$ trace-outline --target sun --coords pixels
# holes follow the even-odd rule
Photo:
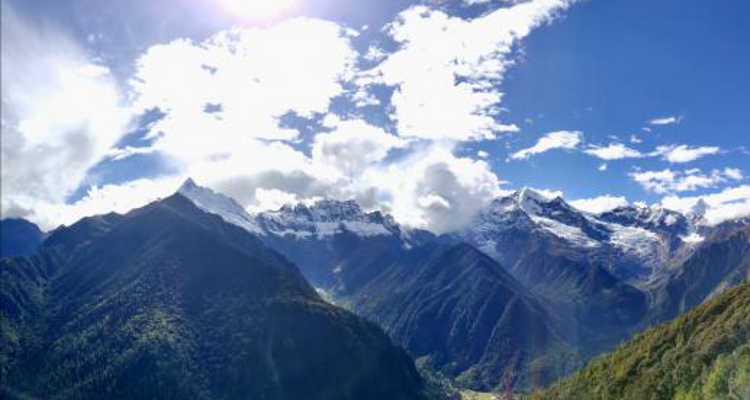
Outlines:
[[[243,18],[254,19],[266,19],[278,16],[291,8],[297,0],[219,0],[223,7],[229,12]]]

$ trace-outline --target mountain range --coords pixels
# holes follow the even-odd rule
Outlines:
[[[686,215],[659,207],[625,206],[598,215],[580,211],[559,197],[551,198],[529,188],[489,202],[464,229],[440,235],[401,225],[386,213],[364,211],[356,202],[331,200],[284,206],[277,210],[251,214],[232,199],[188,180],[173,196],[127,214],[91,217],[49,233],[43,243],[29,239],[25,257],[3,258],[2,314],[4,391],[41,395],[60,390],[62,380],[79,382],[61,398],[85,397],[114,375],[124,385],[145,356],[156,379],[172,382],[185,375],[182,391],[212,398],[231,398],[240,393],[272,399],[295,398],[286,390],[314,390],[325,398],[420,398],[440,395],[418,373],[411,358],[430,376],[433,372],[462,387],[483,390],[510,388],[523,391],[550,384],[644,329],[683,314],[750,276],[750,223],[744,218],[709,227],[702,218],[707,206],[701,202]],[[98,370],[112,354],[97,354],[97,348],[125,350],[114,368],[99,376]],[[322,359],[335,382],[312,372],[310,365]],[[136,395],[122,387],[111,387],[125,396]]]
[[[439,236],[423,230],[402,226],[380,212],[364,212],[355,201],[324,200],[310,205],[285,206],[276,211],[250,215],[234,201],[188,180],[179,191],[205,210],[239,224],[295,263],[306,278],[331,300],[381,324],[413,357],[426,358],[439,370],[473,388],[486,389],[513,382],[514,387],[525,388],[548,383],[652,324],[672,318],[748,276],[748,241],[736,237],[748,224],[746,218],[709,227],[702,218],[707,206],[701,201],[687,216],[661,207],[625,206],[597,215],[578,210],[559,197],[551,198],[528,188],[490,202],[465,229]],[[681,301],[670,293],[689,269],[718,268],[714,265],[697,266],[701,255],[713,246],[724,246],[727,240],[735,240],[736,255],[718,260],[729,273],[714,273],[689,303],[669,312],[671,302]],[[516,340],[510,336],[495,341],[492,334],[511,331],[522,320],[536,325],[543,340]],[[524,317],[503,318],[503,310],[510,310]],[[507,344],[515,350],[506,352],[497,343]]]

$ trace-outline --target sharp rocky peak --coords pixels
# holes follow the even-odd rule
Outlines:
[[[229,197],[202,186],[197,185],[192,178],[188,178],[177,191],[177,193],[187,198],[199,208],[209,213],[218,215],[228,222],[239,226],[252,233],[262,233],[255,220],[242,206],[233,199]]]
[[[701,197],[690,209],[687,214],[687,217],[692,221],[697,221],[702,220],[705,216],[710,207],[708,203]]]

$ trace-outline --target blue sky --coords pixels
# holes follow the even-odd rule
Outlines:
[[[403,223],[444,232],[458,228],[491,199],[527,185],[561,195],[579,207],[592,212],[630,203],[660,204],[684,212],[702,196],[714,207],[716,220],[750,212],[750,132],[746,126],[750,102],[750,3],[738,0],[654,0],[402,1],[286,0],[273,3],[241,0],[99,1],[3,0],[2,216],[24,216],[49,228],[94,213],[126,210],[170,193],[187,176],[233,197],[252,211],[323,197],[355,198],[366,208],[387,210]],[[287,4],[275,10],[261,4]]]

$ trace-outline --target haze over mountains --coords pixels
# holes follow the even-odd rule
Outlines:
[[[88,398],[103,390],[114,398],[233,398],[240,394],[272,399],[318,398],[325,399],[429,398],[442,396],[418,374],[413,358],[424,371],[438,372],[458,386],[481,390],[508,388],[524,391],[550,384],[648,326],[677,317],[750,276],[750,233],[747,220],[739,219],[712,226],[702,223],[700,209],[685,215],[661,208],[623,207],[597,215],[579,211],[564,201],[527,189],[490,202],[465,229],[441,235],[403,226],[386,214],[364,212],[355,201],[322,200],[310,205],[287,205],[276,211],[251,214],[231,199],[187,180],[175,195],[124,215],[111,214],[89,218],[51,232],[41,246],[36,235],[17,235],[27,256],[2,259],[3,390],[6,396],[61,394],[59,398]],[[3,240],[15,231],[4,229]],[[168,393],[166,383],[179,389]]]

